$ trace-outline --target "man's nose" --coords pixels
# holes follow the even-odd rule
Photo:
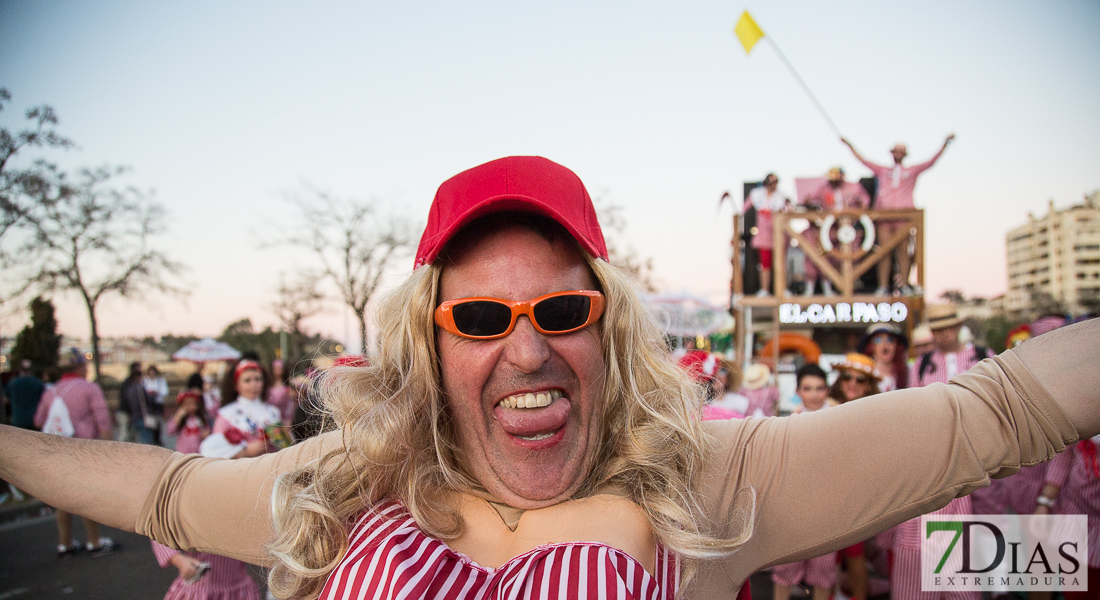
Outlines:
[[[526,373],[532,373],[538,370],[550,357],[550,349],[545,336],[536,330],[527,316],[521,315],[517,319],[514,329],[505,339],[505,359],[520,371]]]

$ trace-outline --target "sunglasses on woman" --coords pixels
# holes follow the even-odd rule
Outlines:
[[[845,381],[854,381],[860,384],[866,384],[870,383],[870,379],[866,376],[860,375],[855,375],[848,373],[844,373],[839,377]]]
[[[539,333],[550,335],[566,334],[585,328],[598,320],[604,311],[604,298],[600,292],[579,290],[556,292],[525,301],[514,301],[485,297],[472,297],[443,302],[434,312],[435,324],[452,334],[471,339],[488,340],[504,337],[511,333],[519,316],[526,315]]]

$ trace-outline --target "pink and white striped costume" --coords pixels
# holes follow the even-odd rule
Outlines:
[[[914,207],[913,195],[918,175],[932,166],[940,157],[945,149],[941,148],[929,161],[911,166],[903,166],[897,165],[889,166],[872,163],[866,160],[860,161],[875,174],[878,185],[875,209],[910,209]]]
[[[1100,445],[1100,435],[1069,447],[1050,462],[1047,472],[1046,482],[1060,487],[1056,507],[1056,514],[1082,514],[1087,516],[1088,528],[1087,540],[1088,552],[1088,565],[1090,569],[1100,569],[1100,461],[1097,450]]]
[[[186,555],[211,565],[210,570],[194,584],[187,584],[180,576],[175,579],[165,595],[165,600],[259,600],[260,596],[258,586],[248,573],[249,565],[237,560],[216,555],[198,552],[190,552]],[[151,540],[153,551],[159,564],[163,568],[169,566],[172,558],[180,552]]]
[[[330,600],[415,598],[446,600],[521,598],[526,599],[589,598],[673,600],[679,586],[679,559],[658,545],[654,577],[636,560],[626,553],[604,544],[593,542],[554,543],[541,546],[513,558],[497,568],[483,567],[422,532],[404,507],[396,502],[389,502],[363,513],[349,535],[349,549],[330,576],[319,599]]]
[[[747,417],[765,416],[766,417],[775,416],[776,410],[776,406],[779,400],[779,389],[773,386],[765,386],[757,389],[741,388],[739,393],[747,398],[749,402],[744,412]]]
[[[941,598],[963,600],[978,600],[982,597],[980,592],[955,593],[951,592],[921,592],[920,563],[920,518],[904,522],[894,528],[895,536],[891,577],[891,600],[930,600]],[[972,513],[970,496],[960,498],[956,498],[943,508],[928,514],[933,515],[963,515]]]
[[[1003,500],[1007,507],[1012,509],[1015,514],[1024,515],[1033,514],[1036,507],[1036,501],[1044,482],[1049,463],[1042,463],[1037,465],[1021,467],[1018,473],[1002,480]]]

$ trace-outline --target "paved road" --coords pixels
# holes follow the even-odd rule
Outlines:
[[[57,535],[54,517],[46,516],[4,526],[0,531],[0,600],[34,600],[41,599],[88,600],[110,599],[125,600],[157,600],[162,598],[178,572],[172,567],[161,569],[154,558],[148,538],[104,527],[102,533],[123,544],[120,551],[96,558],[83,553],[61,561],[56,557]],[[74,535],[82,541],[84,533],[75,518]],[[257,570],[256,581],[263,581]]]

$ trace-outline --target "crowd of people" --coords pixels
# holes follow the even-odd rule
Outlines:
[[[265,369],[254,352],[228,364],[220,387],[214,375],[202,375],[202,364],[189,377],[171,402],[169,385],[155,364],[130,363],[128,376],[119,386],[117,411],[111,412],[101,386],[89,380],[86,357],[73,350],[64,359],[57,382],[43,382],[35,373],[32,361],[22,360],[18,374],[3,389],[13,426],[78,439],[113,439],[169,448],[181,453],[224,458],[252,457],[274,452],[319,433],[321,425],[319,412],[311,405],[311,378],[315,373],[291,379],[283,361],[276,359]],[[164,598],[172,599],[258,600],[259,591],[244,562],[204,552],[181,552],[152,541],[152,555],[162,567],[175,567],[179,573]],[[57,556],[64,560],[82,552],[97,557],[120,550],[120,543],[100,534],[100,524],[90,519],[82,518],[87,538],[84,544],[77,543],[72,530],[72,514],[55,508],[59,540]],[[0,500],[24,500],[24,495],[15,485],[4,482],[5,494]]]
[[[746,265],[760,269],[760,286],[756,296],[772,296],[775,284],[773,276],[774,221],[775,213],[795,211],[806,213],[855,209],[862,210],[914,209],[913,193],[918,176],[934,164],[954,139],[954,135],[949,135],[940,149],[929,161],[909,167],[903,163],[908,154],[906,146],[898,143],[891,150],[893,166],[873,163],[864,158],[846,139],[841,139],[859,161],[872,171],[875,181],[873,198],[860,183],[846,181],[844,169],[836,166],[828,170],[823,182],[793,202],[778,189],[779,177],[770,172],[747,196],[744,209],[753,214],[753,223],[746,235],[757,259],[756,264]],[[789,252],[790,292],[809,296],[819,293],[828,297],[836,294],[833,284],[805,254],[820,251],[820,219],[811,218],[808,228],[803,231],[804,245],[791,248]],[[910,281],[912,261],[910,243],[901,243],[876,264],[876,287],[865,290],[876,295],[918,295],[924,292]],[[881,219],[874,224],[875,241],[878,245],[909,225],[904,222]],[[859,245],[868,233],[861,230],[865,225],[855,223],[855,236],[849,240],[837,240]],[[836,259],[826,256],[826,260],[835,266]]]
[[[805,411],[789,418],[703,419],[705,397],[736,386],[729,371],[723,385],[699,386],[672,360],[661,331],[629,277],[611,263],[589,194],[575,173],[541,157],[508,157],[474,167],[444,182],[436,193],[411,275],[378,302],[379,337],[369,360],[328,370],[313,386],[335,429],[279,450],[274,433],[283,412],[269,403],[267,370],[246,358],[226,372],[219,411],[200,419],[195,405],[174,426],[197,429],[201,454],[174,453],[151,445],[84,440],[0,426],[0,476],[60,509],[148,536],[164,547],[156,555],[181,573],[177,592],[215,565],[209,554],[269,566],[268,587],[278,597],[297,598],[747,598],[746,579],[762,569],[844,551],[854,557],[861,542],[909,519],[938,509],[1027,465],[1039,463],[1100,432],[1099,322],[1077,324],[1042,336],[967,369],[976,352],[948,345],[949,317],[930,322],[938,349],[892,383],[910,387],[876,395],[877,364],[893,364],[889,357],[850,357],[838,387],[822,392],[822,370],[803,377]],[[845,562],[851,580],[862,561]],[[936,424],[912,436],[916,423]]]
[[[961,338],[963,322],[953,305],[928,306],[927,321],[919,330],[928,330],[932,344],[909,359],[909,339],[896,324],[878,323],[870,326],[855,350],[830,367],[833,377],[816,362],[807,362],[797,369],[794,415],[813,413],[888,391],[945,383],[991,356],[989,350]],[[1100,472],[1096,458],[1100,436],[1078,442],[1049,463],[1023,467],[1017,475],[992,481],[992,485],[951,501],[929,515],[1014,514],[1087,514],[1091,594],[1065,591],[1067,600],[1095,597],[1100,581]],[[825,600],[835,595],[865,600],[870,596],[888,594],[893,600],[924,600],[932,596],[921,590],[920,518],[913,519],[833,553],[775,566],[771,572],[774,600],[789,600],[793,586],[805,585],[814,600]],[[708,371],[701,352],[680,361],[699,380],[714,388],[704,409],[705,418],[744,418],[752,401],[758,416],[776,414],[779,394],[766,365],[754,362],[747,370],[737,393],[726,384],[729,380],[720,367]],[[1045,315],[1025,328],[1031,336],[1043,335],[1073,321],[1063,315]],[[951,594],[961,600],[979,600],[981,592]],[[1049,592],[1036,597],[1049,600]],[[818,501],[813,495],[806,502]]]

